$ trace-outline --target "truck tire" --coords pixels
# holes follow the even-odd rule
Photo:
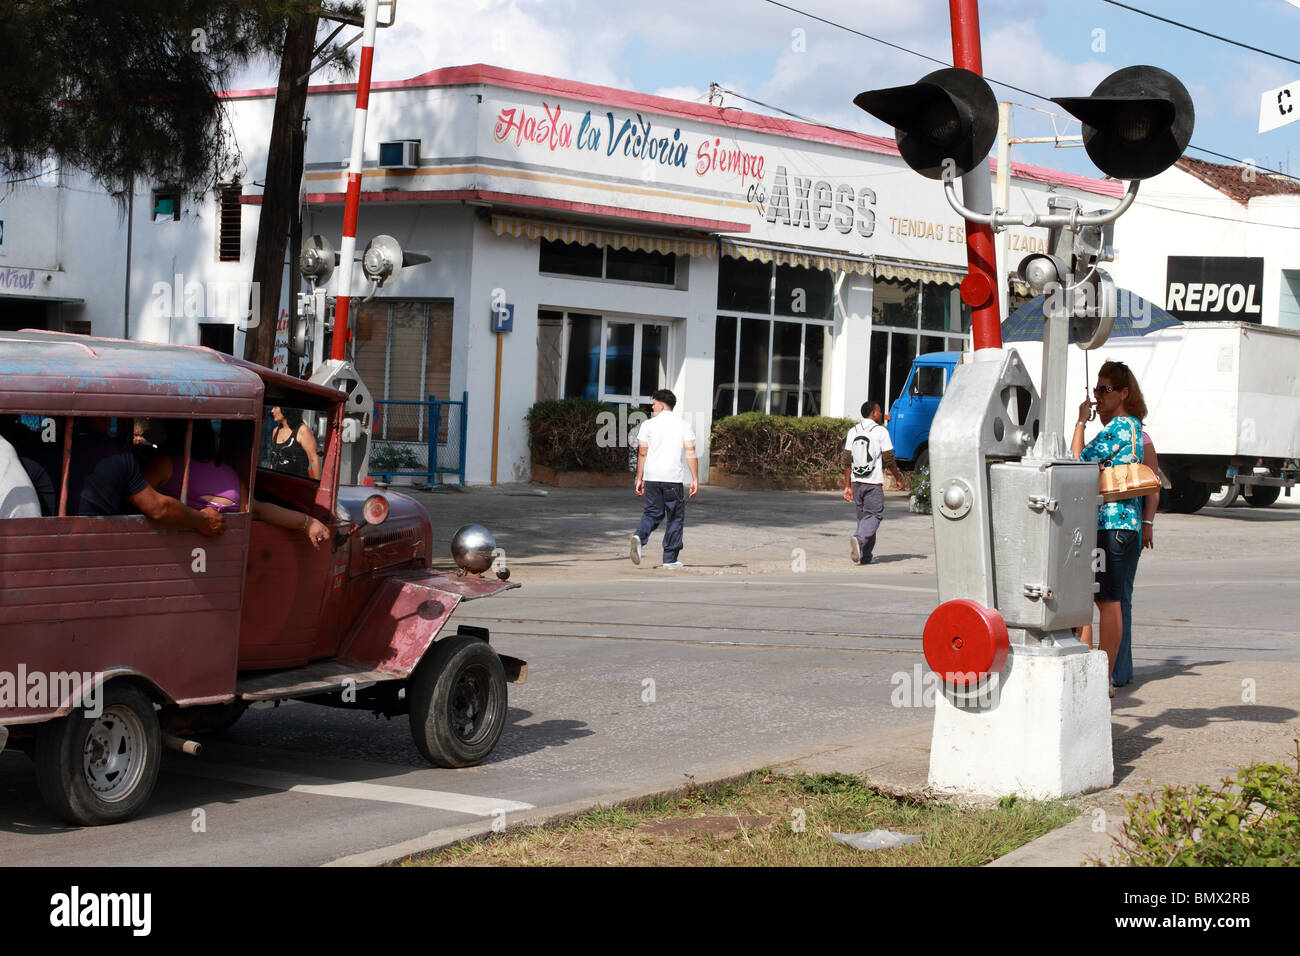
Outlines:
[[[439,641],[427,652],[410,679],[407,696],[410,702],[409,721],[414,742],[422,755],[437,767],[459,768],[476,765],[488,756],[497,744],[504,728],[507,706],[507,683],[501,661],[488,643],[476,637],[458,634]]]
[[[1211,487],[1205,483],[1192,480],[1184,473],[1174,475],[1171,480],[1172,484],[1169,494],[1169,510],[1176,513],[1191,514],[1197,512],[1206,505],[1212,492]]]
[[[913,465],[913,472],[919,472],[923,469],[928,468],[929,462],[928,445],[919,450],[916,455]]]
[[[162,755],[161,732],[152,700],[140,689],[130,684],[115,682],[104,686],[99,716],[88,716],[83,708],[42,725],[37,737],[35,757],[37,784],[47,807],[70,823],[89,826],[120,822],[134,816],[148,801],[155,786]]]
[[[1241,489],[1235,484],[1231,484],[1218,487],[1217,489],[1213,490],[1207,502],[1207,506],[1212,507],[1229,507],[1235,502]]]
[[[1261,508],[1270,506],[1278,499],[1281,490],[1280,486],[1258,485],[1247,489],[1244,493],[1244,497],[1251,507]]]

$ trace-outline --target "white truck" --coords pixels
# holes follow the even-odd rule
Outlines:
[[[1099,367],[1107,360],[1123,361],[1135,374],[1149,408],[1144,427],[1157,449],[1161,470],[1168,482],[1167,509],[1192,514],[1210,502],[1229,505],[1239,491],[1253,507],[1267,507],[1300,479],[1300,331],[1242,322],[1194,322],[1138,337],[1112,338],[1100,348],[1086,353],[1071,346],[1067,382],[1067,421],[1062,423],[1067,436],[1074,423],[1078,403],[1090,395]],[[1036,386],[1040,387],[1042,342],[1008,342],[1024,359]],[[1097,427],[1094,421],[1086,433],[1091,439]]]

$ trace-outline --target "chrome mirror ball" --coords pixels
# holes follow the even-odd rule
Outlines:
[[[493,563],[496,544],[494,537],[485,527],[477,524],[462,526],[452,537],[450,547],[452,557],[462,572],[480,574],[488,570]]]

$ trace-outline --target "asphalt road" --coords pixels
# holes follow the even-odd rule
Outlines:
[[[905,498],[892,496],[875,566],[854,568],[846,557],[851,507],[831,494],[742,493],[706,488],[688,513],[684,572],[656,568],[652,548],[640,569],[625,558],[637,500],[624,490],[560,491],[543,496],[519,489],[424,493],[440,541],[471,519],[493,526],[523,589],[464,606],[453,621],[488,626],[495,647],[530,662],[528,682],[511,686],[508,723],[500,745],[483,766],[457,771],[430,768],[413,748],[406,721],[294,703],[256,708],[195,758],[168,753],[152,802],[139,818],[110,828],[66,828],[46,811],[36,791],[32,764],[19,752],[0,753],[0,865],[309,865],[368,857],[374,850],[447,832],[525,819],[551,808],[613,799],[766,764],[874,732],[929,722],[921,701],[920,628],[936,601],[929,519],[905,514]],[[1140,676],[1191,662],[1300,660],[1300,624],[1296,624],[1300,504],[1284,499],[1264,512],[1241,505],[1190,516],[1160,516],[1156,550],[1143,556],[1135,599],[1135,662]]]

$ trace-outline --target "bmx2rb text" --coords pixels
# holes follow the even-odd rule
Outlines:
[[[229,728],[253,702],[295,699],[392,715],[407,713],[416,748],[438,767],[466,767],[486,759],[503,733],[509,683],[525,679],[526,662],[494,652],[484,628],[446,626],[459,604],[520,586],[478,574],[484,566],[434,571],[432,523],[419,503],[399,493],[339,485],[345,393],[306,382],[203,348],[168,346],[40,332],[0,335],[0,423],[44,441],[57,503],[42,506],[42,516],[0,519],[0,674],[78,675],[57,698],[0,700],[0,745],[21,749],[35,760],[37,785],[51,810],[83,826],[126,820],[146,804],[155,785],[164,744],[193,754],[198,748],[187,736]],[[124,451],[134,436],[139,455],[169,458],[185,501],[193,478],[217,461],[233,465],[241,485],[221,536],[166,529],[125,504],[126,513],[82,517],[69,504],[69,471],[87,458],[79,449],[122,437]],[[272,452],[272,409],[291,411],[315,439],[317,462],[308,469]],[[270,505],[278,515],[301,515],[302,525],[287,527],[253,519]],[[315,548],[301,530],[325,525]]]

